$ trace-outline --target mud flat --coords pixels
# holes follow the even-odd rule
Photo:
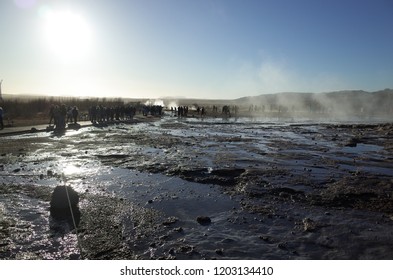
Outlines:
[[[393,259],[393,123],[369,123],[301,122],[259,119],[203,119],[194,118],[180,119],[169,116],[152,121],[129,124],[116,124],[104,127],[86,127],[57,136],[49,132],[0,137],[0,259]],[[73,187],[80,195],[80,214],[76,228],[69,222],[57,221],[50,216],[49,203],[52,190],[61,183]]]

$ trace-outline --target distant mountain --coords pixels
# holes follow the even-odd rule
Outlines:
[[[256,106],[273,109],[282,109],[282,110],[322,112],[358,113],[377,114],[375,113],[393,114],[393,89],[385,89],[380,91],[370,92],[359,90],[347,90],[323,93],[308,93],[290,92],[244,97],[233,100],[233,103],[244,106]]]

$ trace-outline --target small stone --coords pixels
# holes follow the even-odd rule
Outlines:
[[[222,249],[217,249],[215,250],[216,254],[221,255],[225,254],[224,253],[224,250]]]
[[[192,252],[194,248],[192,247],[194,246],[184,245],[180,247],[179,250],[180,252],[184,253],[188,253]]]
[[[204,216],[198,216],[197,218],[197,222],[202,225],[208,225],[212,222],[211,221],[210,217]]]
[[[183,228],[181,227],[176,227],[178,228],[174,228],[173,231],[178,232],[183,232]]]
[[[303,227],[305,232],[306,231],[311,232],[315,230],[317,226],[316,222],[309,218],[304,218],[302,222],[303,222]]]
[[[162,223],[163,225],[168,226],[177,222],[179,220],[175,217],[169,217],[167,220]]]
[[[356,147],[359,142],[360,144],[360,139],[359,139],[355,137],[353,137],[353,139],[352,137],[346,145],[345,143],[345,146],[350,147]]]
[[[167,252],[171,255],[175,255],[175,250],[172,248]]]
[[[262,240],[267,242],[270,241],[268,236],[260,236],[259,238]]]

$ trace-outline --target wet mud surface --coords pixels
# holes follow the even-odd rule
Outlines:
[[[393,123],[332,123],[292,122],[240,119],[181,119],[165,117],[160,119],[132,124],[116,124],[105,127],[87,127],[58,136],[45,132],[0,138],[0,259],[393,259]],[[76,229],[71,221],[59,221],[50,216],[49,205],[53,189],[59,185],[69,185],[79,193],[79,212]]]

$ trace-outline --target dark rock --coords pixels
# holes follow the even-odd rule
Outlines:
[[[202,225],[208,225],[212,222],[211,221],[210,217],[204,216],[198,216],[197,218],[197,222]]]
[[[173,224],[177,222],[179,220],[175,217],[168,217],[170,218],[166,218],[168,219],[162,223],[164,226],[168,226]]]
[[[176,227],[178,228],[174,228],[173,231],[178,232],[183,232],[183,228],[181,227]]]
[[[317,223],[316,222],[309,218],[305,218],[302,220],[303,226],[304,231],[310,232],[314,231],[317,227]]]
[[[172,248],[167,252],[171,255],[175,255],[176,252],[175,249]]]
[[[361,142],[359,138],[357,138],[353,137],[355,138],[351,138],[347,144],[345,144],[345,146],[350,147],[356,147],[358,143],[360,143]]]
[[[72,218],[71,211],[72,209],[72,214],[74,214],[74,218],[79,217],[80,213],[78,207],[79,200],[79,196],[77,192],[68,186],[57,186],[53,191],[50,203],[50,212],[52,217],[56,219],[67,219]],[[68,196],[67,194],[68,191]]]
[[[264,241],[269,242],[270,240],[271,239],[267,236],[259,236],[260,239]]]
[[[216,254],[221,255],[225,254],[224,253],[223,249],[217,249],[215,250]]]
[[[180,247],[179,250],[180,252],[185,253],[191,253],[194,249],[194,247],[189,245],[184,245]]]

